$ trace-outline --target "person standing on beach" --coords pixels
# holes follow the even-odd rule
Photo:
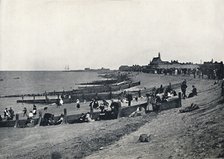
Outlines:
[[[93,113],[93,107],[95,100],[96,99],[92,99],[92,100],[89,105],[90,109],[90,116],[92,119]]]
[[[128,106],[131,106],[131,102],[133,99],[132,94],[128,94],[127,97],[128,102]]]
[[[77,106],[76,104],[77,109],[81,108],[80,107],[80,102],[78,98],[76,101]]]
[[[4,118],[6,118],[7,119],[9,115],[8,108],[5,108],[4,113]]]
[[[24,107],[23,112],[23,117],[27,115],[27,109],[28,108]]]
[[[186,94],[186,90],[187,86],[186,79],[182,82],[181,86],[181,90],[183,95],[183,99],[185,99],[187,97]]]

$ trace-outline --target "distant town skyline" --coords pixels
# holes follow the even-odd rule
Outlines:
[[[198,63],[206,61],[224,61],[224,0],[37,0],[15,0],[11,1],[5,0],[0,0],[0,70],[63,70],[67,65],[72,70],[88,68],[103,68],[117,69],[122,65],[146,65],[160,52],[162,60],[168,61],[177,60],[180,62],[189,62]]]

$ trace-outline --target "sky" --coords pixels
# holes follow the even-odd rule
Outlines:
[[[224,0],[0,0],[0,70],[63,70],[68,64],[71,69],[82,69],[87,67],[98,68],[102,67],[116,69],[121,65],[147,65],[151,59],[160,53],[163,61],[178,60],[181,62],[191,62],[198,63],[213,59],[216,61],[224,61]]]

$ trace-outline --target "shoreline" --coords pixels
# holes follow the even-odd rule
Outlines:
[[[208,111],[208,116],[210,109],[217,106],[217,100],[215,100],[220,93],[219,85],[213,85],[215,81],[209,80],[193,79],[188,82],[189,88],[191,84],[195,84],[198,89],[199,95],[193,98],[183,100],[183,107],[189,106],[191,102],[197,103],[201,108],[190,113],[180,114],[178,112],[179,108],[163,111],[152,118],[148,113],[147,115],[135,118],[124,118],[107,121],[103,121],[80,124],[72,124],[37,128],[13,129],[1,128],[0,130],[1,142],[4,142],[0,149],[2,157],[17,158],[45,156],[46,158],[50,158],[51,153],[57,151],[64,157],[73,158],[77,158],[87,156],[90,158],[105,158],[102,155],[108,154],[108,158],[115,158],[117,157],[124,158],[128,156],[128,151],[132,156],[146,158],[150,156],[150,155],[145,148],[149,147],[157,147],[157,143],[163,143],[162,142],[169,144],[175,135],[167,136],[164,138],[158,138],[158,135],[162,137],[165,132],[178,135],[184,135],[186,139],[191,139],[191,136],[186,136],[185,128],[188,127],[191,132],[191,125],[194,126],[191,119]],[[138,138],[136,134],[139,134],[143,132],[152,134],[152,142],[145,144],[140,144],[136,143]],[[169,157],[169,152],[166,146],[162,151],[160,146],[157,151],[155,148],[150,151],[151,155],[155,154],[154,157],[165,158]],[[176,77],[164,78],[162,75],[155,85],[160,85],[158,82],[163,83],[168,83],[176,78],[176,80],[182,80],[182,77]],[[190,144],[184,142],[181,144],[175,136],[175,138],[179,143],[175,145],[170,145],[173,149],[177,148],[179,144],[188,146]],[[141,74],[138,78],[143,79],[142,83],[147,85],[147,74],[144,78]],[[171,156],[178,159],[178,153],[172,151],[173,155]],[[136,156],[135,152],[138,148],[141,155]],[[193,156],[189,154],[193,151],[188,148],[189,152],[186,153],[191,157]],[[219,108],[223,110],[223,104],[219,104]],[[159,131],[157,137],[152,132]],[[215,117],[215,113],[211,113],[211,118]],[[171,128],[166,130],[166,126],[170,125]],[[192,155],[194,156],[198,156],[199,152]],[[158,154],[159,150],[164,153]],[[216,133],[221,134],[218,129]],[[186,121],[183,127],[183,120]],[[170,123],[180,123],[176,125]],[[50,132],[54,132],[51,137]],[[206,122],[208,119],[202,119]],[[180,155],[184,155],[182,151]],[[213,107],[208,106],[213,104]],[[195,130],[201,130],[196,128],[195,128]],[[27,143],[29,147],[25,146]],[[96,146],[92,148],[93,144]],[[208,155],[204,157],[209,157],[209,153]]]

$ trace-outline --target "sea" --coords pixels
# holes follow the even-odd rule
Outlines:
[[[85,82],[89,82],[102,79],[97,72],[82,72],[62,71],[0,71],[0,96],[11,95],[32,94],[43,93],[46,91],[59,91],[77,89],[79,83]],[[17,103],[16,101],[22,97],[14,97],[12,98],[0,98],[0,115],[3,116],[4,109],[12,107],[13,110],[17,113],[21,113],[25,106],[28,110],[32,108],[33,104],[27,104]],[[25,100],[32,97],[24,97]]]

